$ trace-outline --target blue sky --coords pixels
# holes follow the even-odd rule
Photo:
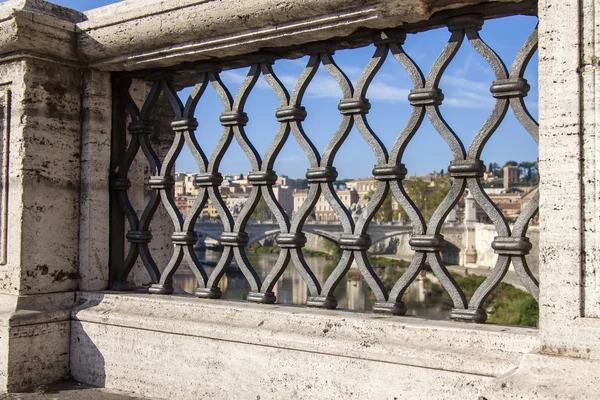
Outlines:
[[[440,84],[446,98],[441,108],[442,115],[467,146],[475,134],[488,117],[495,102],[488,89],[495,78],[491,68],[483,58],[465,41],[457,56],[450,65]],[[389,56],[381,70],[373,81],[367,95],[373,106],[367,117],[371,126],[389,148],[406,122],[411,110],[407,97],[413,85],[406,72],[393,57]],[[308,89],[304,102],[308,115],[303,125],[306,132],[319,150],[323,149],[337,128],[341,119],[337,107],[342,93],[335,82],[321,67]],[[495,162],[503,165],[506,160],[533,161],[537,160],[537,145],[510,112],[481,155],[485,163]],[[274,116],[280,102],[270,87],[262,77],[251,94],[246,107],[250,120],[246,128],[247,134],[262,155],[280,127]],[[449,147],[426,119],[405,152],[404,160],[410,175],[420,175],[435,170],[446,169],[452,159]],[[509,69],[518,51],[536,25],[538,19],[531,17],[512,17],[503,19],[487,21],[481,33],[482,38],[501,56]],[[375,161],[373,153],[357,131],[353,130],[337,155],[335,163],[341,178],[370,176]],[[200,143],[209,155],[223,132],[218,119],[223,105],[210,86],[198,105],[197,117],[200,124],[197,134]],[[404,49],[416,61],[426,75],[450,36],[446,28],[408,36]],[[303,177],[309,164],[307,158],[291,134],[275,165],[276,172],[298,178]],[[374,51],[374,46],[359,49],[338,51],[333,58],[354,83]],[[296,60],[280,60],[274,64],[274,70],[290,92],[306,63],[307,57]],[[250,163],[234,140],[222,164],[222,173],[247,173],[250,169]],[[530,64],[526,76],[532,88],[526,102],[532,114],[537,118],[537,55]],[[115,2],[110,0],[56,0],[55,3],[83,11]],[[222,72],[223,79],[234,96],[248,68]],[[194,172],[198,169],[189,152],[185,148],[177,163],[177,171]],[[180,94],[184,97],[190,92],[185,90]]]

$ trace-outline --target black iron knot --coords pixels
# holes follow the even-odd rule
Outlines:
[[[187,245],[195,245],[198,241],[199,236],[196,232],[193,231],[189,232],[174,232],[171,237],[173,244],[182,246]]]
[[[176,119],[172,121],[171,126],[174,131],[193,131],[198,127],[198,123],[196,119],[197,118],[183,118],[179,119]]]
[[[155,71],[150,74],[149,73],[148,79],[151,81],[159,81],[164,80],[169,82],[173,80],[175,76],[175,72],[174,71],[164,70],[158,70],[160,71]]]
[[[452,161],[448,169],[450,176],[454,178],[480,178],[486,170],[485,166],[481,160],[459,160],[457,161]]]
[[[152,236],[151,232],[147,231],[130,231],[126,234],[126,238],[129,242],[134,243],[146,244],[151,242],[152,238]]]
[[[340,113],[344,115],[357,114],[367,114],[371,107],[369,100],[365,98],[361,98],[357,99],[352,98],[350,99],[345,99],[341,100],[338,106]]]
[[[523,97],[527,96],[531,88],[526,79],[522,78],[513,78],[515,79],[498,80],[494,82],[490,89],[491,92],[495,98],[504,98]]]
[[[196,73],[199,74],[204,74],[213,73],[217,74],[221,72],[223,70],[222,69],[221,65],[216,64],[208,62],[209,63],[205,63],[199,64],[196,68]]]
[[[344,250],[348,250],[367,251],[370,247],[372,242],[368,234],[355,235],[349,234],[342,234],[339,241],[340,249]]]
[[[323,42],[317,42],[309,43],[304,46],[307,55],[322,54],[332,55],[335,54],[335,45],[330,42],[325,41]]]
[[[335,167],[320,167],[316,168],[308,168],[306,175],[307,180],[311,183],[328,182],[333,182],[337,179],[338,175],[337,171]]]
[[[220,186],[223,181],[223,176],[219,173],[202,173],[204,174],[199,174],[195,176],[194,182],[196,186],[201,187],[215,187]]]
[[[304,247],[307,241],[305,234],[301,232],[295,233],[282,233],[277,236],[276,241],[279,247],[284,248],[300,248]]]
[[[422,88],[420,89],[415,89],[411,91],[408,97],[409,102],[413,106],[420,106],[441,105],[445,97],[442,92],[440,88]]]
[[[398,180],[402,180],[406,177],[407,171],[404,164],[398,163],[399,164],[383,165],[376,165],[372,172],[376,180],[383,181]]]
[[[450,32],[460,31],[462,30],[467,31],[472,30],[479,31],[483,28],[484,20],[482,16],[477,14],[467,14],[465,15],[453,17],[448,19],[447,24],[448,28]]]
[[[294,121],[304,121],[307,115],[305,107],[301,106],[291,105],[293,106],[285,106],[278,109],[276,113],[276,117],[279,123]]]
[[[154,124],[150,121],[134,121],[129,124],[128,129],[129,133],[133,135],[142,134],[149,135],[153,133],[154,131]]]
[[[528,237],[495,237],[492,243],[492,247],[496,254],[508,256],[524,256],[528,254],[532,248],[532,245]]]
[[[173,188],[173,187],[175,183],[174,177],[170,176],[152,176],[149,180],[149,185],[151,189],[158,190],[167,190]]]
[[[442,235],[413,235],[409,240],[409,244],[411,247],[411,249],[417,252],[434,252],[441,251],[445,247],[446,243]]]
[[[130,189],[131,185],[131,181],[127,178],[117,178],[112,181],[112,186],[114,190],[121,191],[126,191]]]
[[[226,126],[245,126],[249,120],[247,115],[245,112],[233,111],[229,111],[221,114],[220,119],[221,125]]]
[[[249,242],[249,237],[247,233],[243,232],[223,232],[220,237],[220,241],[223,246],[230,247],[245,247]]]
[[[377,46],[385,44],[396,43],[402,45],[405,43],[407,35],[406,32],[398,29],[387,29],[377,33],[373,37],[373,43]]]
[[[265,64],[270,65],[274,64],[277,60],[278,59],[276,54],[267,52],[261,52],[259,53],[255,53],[247,57],[247,60],[250,65],[261,64]]]
[[[266,171],[254,171],[250,172],[247,176],[248,183],[249,183],[255,186],[266,185],[273,185],[277,182],[278,177],[274,171],[270,170]]]

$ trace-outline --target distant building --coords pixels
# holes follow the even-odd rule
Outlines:
[[[203,211],[203,214],[206,215],[210,218],[217,218],[219,217],[219,213],[217,209],[213,206],[212,200],[209,199],[206,206]]]
[[[336,213],[324,196],[320,196],[315,206],[314,211],[315,219],[318,221],[334,221],[338,220]],[[356,190],[352,189],[345,189],[343,190],[336,190],[336,193],[340,200],[346,208],[350,209],[351,206],[359,202],[359,196]],[[308,190],[295,190],[293,196],[294,213],[297,212],[306,200],[308,194]]]
[[[294,208],[294,189],[289,186],[274,186],[272,189],[275,197],[287,215],[292,215]]]
[[[196,199],[195,197],[187,196],[176,196],[175,199],[175,204],[184,218],[188,215]]]
[[[506,218],[510,220],[516,220],[525,207],[533,198],[539,189],[536,187],[531,189],[526,193],[517,192],[509,193],[499,193],[500,189],[484,189],[489,198]],[[460,215],[465,222],[473,222],[492,223],[491,219],[476,201],[472,195],[469,193],[462,197],[457,206],[458,211],[457,216]]]
[[[509,192],[511,188],[517,185],[519,180],[519,168],[516,166],[504,166],[504,175],[503,180],[504,188],[505,192]]]
[[[286,186],[294,188],[296,185],[296,181],[293,179],[291,179],[286,175],[283,174],[279,176],[275,184],[277,186]]]
[[[305,202],[306,201],[309,190],[307,189],[295,189],[293,193],[293,213],[295,214],[301,207]]]
[[[368,202],[367,196],[368,198],[369,193],[374,192],[378,182],[375,178],[371,177],[367,178],[362,178],[352,181],[346,183],[346,189],[352,190],[356,191],[359,197],[358,205],[366,205]]]

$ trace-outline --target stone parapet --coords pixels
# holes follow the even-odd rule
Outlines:
[[[191,0],[153,1],[124,1],[82,13],[41,0],[10,0],[0,4],[0,54],[11,57],[26,54],[72,62],[108,71],[133,70],[173,66],[183,63],[240,56],[270,48],[283,48],[352,35],[360,30],[394,28],[406,24],[413,24],[428,20],[435,13],[489,3],[493,4],[489,9],[490,16],[501,15],[507,11],[497,5],[502,3],[525,4],[529,0],[465,0],[449,2],[430,0],[370,0],[357,3],[340,0],[309,0],[297,1],[251,0],[220,2]]]
[[[78,295],[72,315],[74,321],[71,339],[71,368],[76,379],[96,385],[134,391],[141,394],[161,398],[195,399],[205,397],[238,398],[362,398],[474,398],[484,383],[518,367],[524,354],[534,351],[539,345],[536,329],[464,324],[411,317],[403,318],[376,316],[372,314],[348,313],[221,301],[215,302],[179,297],[169,298],[140,294],[82,293]],[[157,386],[155,381],[157,370],[170,371]],[[400,384],[391,377],[403,376],[406,383]],[[236,385],[225,383],[235,376]]]
[[[470,326],[456,323],[227,302],[215,303],[184,298],[98,292],[108,288],[110,259],[122,262],[125,256],[112,248],[109,219],[124,221],[123,214],[111,213],[109,179],[117,166],[110,162],[127,143],[127,116],[113,104],[112,73],[184,68],[181,64],[210,60],[219,64],[215,69],[247,64],[245,57],[260,50],[296,58],[313,51],[371,43],[373,30],[402,27],[413,32],[441,25],[454,13],[478,10],[486,18],[517,12],[536,13],[535,0],[362,0],[238,0],[216,1],[186,0],[129,0],[83,13],[38,0],[8,0],[0,6],[0,392],[56,381],[70,368],[75,377],[89,383],[163,398],[242,397],[250,394],[264,398],[472,398],[481,394],[485,399],[593,397],[600,370],[600,312],[597,167],[598,81],[598,9],[593,0],[540,0],[540,241],[540,330],[492,326]],[[167,97],[156,98],[155,129],[149,140],[161,161],[172,145],[172,113]],[[150,197],[147,160],[138,157],[121,186],[132,185],[130,200],[133,208],[142,209]],[[153,220],[152,245],[158,254],[155,262],[164,269],[173,250],[169,217],[161,207]],[[140,74],[129,74],[131,99],[139,105],[150,91]],[[132,284],[149,284],[140,260],[132,266]],[[331,182],[337,172],[314,178]],[[134,233],[139,245],[149,237]],[[112,244],[124,240],[118,229]]]

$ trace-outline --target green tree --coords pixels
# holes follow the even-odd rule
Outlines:
[[[488,171],[493,173],[497,175],[501,170],[500,165],[496,163],[490,162],[490,163],[488,167]]]
[[[443,175],[436,178],[432,187],[426,182],[420,178],[410,181],[406,181],[404,185],[407,193],[416,206],[420,211],[425,219],[429,220],[440,204],[446,196],[450,188],[451,183],[449,175]],[[408,218],[404,210],[400,211],[400,218],[404,220]]]
[[[251,216],[250,219],[254,221],[264,221],[273,219],[273,216],[266,203],[262,197],[259,202]]]
[[[518,166],[518,163],[517,162],[513,160],[510,160],[505,163],[504,167],[509,166]]]
[[[309,187],[309,183],[308,179],[304,179],[300,178],[295,180],[295,184],[298,189],[306,189]]]
[[[393,221],[398,217],[398,213],[394,211],[392,206],[393,198],[391,191],[388,192],[384,200],[379,209],[375,215],[373,219],[377,222],[389,222]],[[371,189],[365,196],[366,200],[370,201],[374,193]]]
[[[532,170],[535,168],[536,164],[535,162],[530,162],[524,161],[526,162],[522,162],[517,166],[522,169],[525,176],[525,181],[527,182],[531,182],[532,180]]]

